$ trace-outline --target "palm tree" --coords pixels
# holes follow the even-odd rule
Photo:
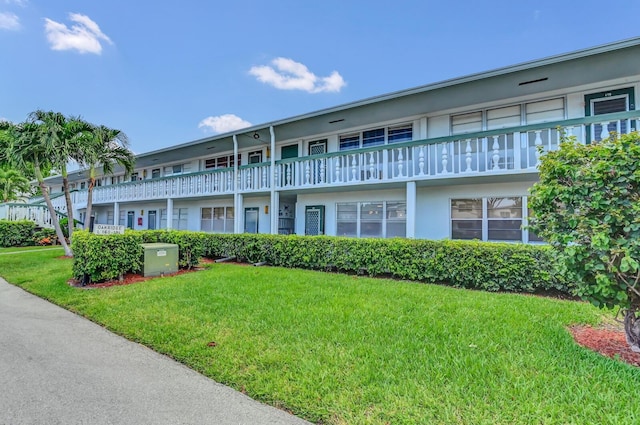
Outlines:
[[[86,212],[85,229],[89,227],[91,219],[92,207],[92,196],[95,185],[97,168],[101,163],[103,176],[113,174],[114,170],[114,165],[118,164],[124,168],[127,175],[133,171],[135,160],[134,154],[128,148],[129,144],[126,134],[119,130],[109,128],[103,125],[98,126],[93,126],[88,138],[84,140],[80,148],[80,160],[89,171],[89,180],[87,196],[87,205]]]
[[[68,224],[68,235],[71,240],[75,222],[73,215],[73,206],[70,193],[67,165],[71,159],[78,161],[82,143],[87,135],[91,130],[91,125],[79,117],[68,117],[58,112],[50,111],[36,110],[29,115],[29,120],[42,125],[42,135],[44,143],[52,148],[50,153],[53,166],[57,168],[61,174],[65,199],[67,208]]]
[[[56,147],[50,132],[43,123],[28,120],[19,124],[2,124],[8,136],[8,148],[4,154],[10,164],[20,170],[32,168],[50,214],[58,239],[63,247],[66,256],[72,257],[73,253],[64,236],[55,210],[45,183],[43,170],[50,170]]]
[[[0,166],[0,194],[1,198],[0,202],[7,202],[18,199],[20,194],[26,194],[30,191],[31,187],[28,179],[15,169],[5,166]]]

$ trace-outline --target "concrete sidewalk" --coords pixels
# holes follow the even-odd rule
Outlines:
[[[0,278],[0,424],[244,424],[309,424],[278,409],[261,404],[238,392],[215,382],[172,360],[145,347],[115,335],[99,326],[7,283]]]

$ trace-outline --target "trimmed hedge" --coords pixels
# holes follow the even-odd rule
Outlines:
[[[74,253],[73,272],[74,278],[79,280],[83,283],[98,282],[122,277],[127,272],[138,272],[142,269],[143,259],[142,236],[140,232],[127,229],[123,235],[96,235],[80,229],[73,234],[72,249]]]
[[[331,270],[375,276],[386,276],[417,281],[443,283],[458,287],[496,291],[529,292],[556,290],[570,294],[570,289],[560,274],[554,253],[549,246],[468,241],[401,239],[362,239],[320,236],[238,235],[208,235],[205,239],[205,256],[213,258],[235,256],[241,261],[256,263],[265,262],[275,266],[321,270]]]
[[[142,266],[142,249],[139,244],[145,242],[175,243],[179,245],[179,266],[187,269],[197,264],[201,257],[218,258],[235,256],[239,261],[254,263],[265,262],[274,266],[332,271],[392,277],[417,281],[449,284],[453,286],[491,291],[533,292],[554,290],[571,294],[571,289],[561,276],[552,250],[547,246],[469,241],[394,239],[360,239],[324,236],[239,235],[178,231],[126,231],[124,235],[98,236],[80,231],[74,237],[74,278],[81,279],[87,275],[92,282],[115,278],[127,272],[138,272]],[[104,252],[114,253],[105,257]]]
[[[31,221],[25,220],[18,221],[0,220],[0,247],[12,247],[33,245],[33,235],[35,231],[35,223]]]

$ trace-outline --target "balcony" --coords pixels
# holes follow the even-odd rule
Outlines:
[[[626,133],[637,128],[636,120],[640,118],[640,110],[603,115],[443,137],[276,161],[272,180],[270,162],[239,166],[237,176],[233,168],[219,169],[156,179],[144,180],[95,188],[93,198],[94,204],[148,200],[207,197],[211,196],[269,192],[273,187],[277,190],[305,190],[317,188],[356,185],[494,175],[508,175],[536,172],[542,150],[549,151],[558,149],[562,131],[583,143],[587,139],[596,141],[608,138],[611,132]],[[86,204],[87,192],[82,190],[71,193],[73,203],[80,208]],[[54,199],[54,205],[64,211],[64,196]]]

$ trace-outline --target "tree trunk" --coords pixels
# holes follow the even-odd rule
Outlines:
[[[69,239],[71,242],[74,226],[73,205],[71,201],[71,197],[69,189],[68,174],[66,168],[63,164],[62,169],[62,174],[63,190],[65,198],[67,208],[68,226],[68,231]]]
[[[59,222],[58,217],[52,203],[48,192],[45,185],[44,180],[40,171],[38,163],[34,164],[36,177],[38,181],[42,194],[44,198],[49,211],[54,228],[59,241],[63,247],[65,252],[65,256],[69,257],[73,257],[73,253],[70,247],[66,241]]]
[[[630,308],[625,311],[624,323],[626,340],[630,347],[632,351],[636,352],[640,352],[640,320],[636,314],[638,311],[638,306],[633,304]]]
[[[85,220],[84,229],[86,230],[90,228],[92,209],[92,194],[95,183],[95,179],[94,177],[90,177],[88,188],[87,197],[86,216]]]

